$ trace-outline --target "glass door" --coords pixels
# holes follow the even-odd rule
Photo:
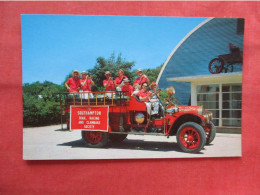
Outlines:
[[[242,94],[242,86],[239,84],[234,84],[230,85],[222,85],[222,97],[223,101],[222,112],[222,125],[225,126],[231,126],[240,127],[241,125],[241,114]]]
[[[214,119],[213,123],[217,126],[219,126],[220,112],[219,103],[220,97],[219,92],[220,94],[220,90],[219,85],[199,85],[201,86],[197,86],[197,105],[203,105],[204,108],[211,111],[213,113]]]

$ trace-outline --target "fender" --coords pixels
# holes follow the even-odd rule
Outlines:
[[[169,123],[168,123],[170,131],[169,132],[167,135],[169,136],[174,135],[176,134],[178,129],[183,123],[188,122],[194,122],[200,125],[202,125],[201,124],[203,120],[200,115],[199,115],[192,113],[184,113],[186,114],[181,113],[177,113],[173,116],[171,116]]]

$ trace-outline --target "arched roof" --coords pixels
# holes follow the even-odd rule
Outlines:
[[[167,81],[167,78],[189,76],[201,75],[205,75],[210,74],[208,67],[209,62],[214,58],[221,54],[229,53],[229,49],[228,44],[229,42],[240,47],[241,50],[243,50],[243,33],[238,32],[238,19],[234,18],[209,18],[200,24],[189,33],[184,38],[175,48],[171,53],[164,64],[160,72],[158,77],[157,82],[160,88],[166,88],[171,85],[173,85],[179,88],[179,94],[177,89],[177,93],[184,99],[184,104],[188,104],[188,102],[190,91],[189,84],[185,83],[174,83],[170,81]],[[242,66],[234,66],[234,71],[242,71]]]
[[[163,65],[163,66],[159,74],[157,80],[157,84],[160,80],[161,76],[165,69],[168,63],[174,54],[180,46],[184,43],[186,39],[192,35],[196,30],[209,21],[213,19],[214,18],[209,18],[207,19],[196,27],[186,35],[174,49],[168,57],[164,64]]]

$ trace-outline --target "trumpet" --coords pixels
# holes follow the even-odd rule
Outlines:
[[[92,75],[87,75],[86,79],[87,78],[88,79],[92,79]]]

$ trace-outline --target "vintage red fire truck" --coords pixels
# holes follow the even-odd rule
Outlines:
[[[199,152],[203,148],[205,144],[210,144],[216,136],[216,130],[212,122],[213,118],[211,112],[204,110],[202,106],[184,106],[176,105],[176,102],[172,96],[176,92],[173,87],[166,88],[169,96],[166,100],[164,106],[165,112],[156,117],[152,117],[147,111],[146,104],[140,101],[137,96],[125,96],[124,92],[98,92],[71,94],[66,94],[66,100],[64,104],[67,118],[67,125],[70,131],[75,130],[82,130],[82,139],[87,147],[93,147],[97,148],[105,146],[109,141],[116,142],[122,142],[129,134],[140,135],[147,135],[164,136],[168,138],[171,136],[177,136],[177,142],[179,146],[184,152],[195,153]]]

